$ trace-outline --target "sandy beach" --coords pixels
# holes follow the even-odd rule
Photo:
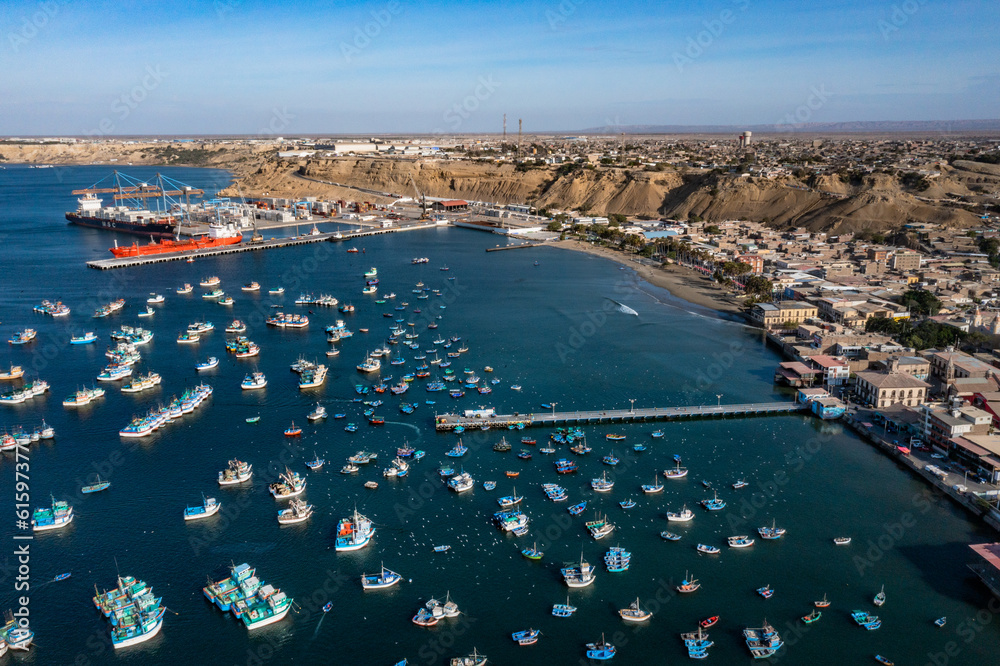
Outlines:
[[[727,314],[741,316],[741,299],[728,295],[722,287],[693,270],[674,265],[662,268],[645,265],[631,260],[630,256],[619,251],[597,246],[578,240],[567,240],[551,243],[553,247],[579,251],[606,258],[635,270],[640,277],[655,286],[665,289],[678,298],[699,306]]]

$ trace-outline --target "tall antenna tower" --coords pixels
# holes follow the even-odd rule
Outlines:
[[[506,143],[506,114],[503,114],[503,134],[502,143]]]
[[[521,150],[522,128],[522,119],[518,119],[518,131],[517,154],[517,159],[519,160],[521,156]]]

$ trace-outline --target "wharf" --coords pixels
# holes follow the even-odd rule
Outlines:
[[[494,414],[489,410],[474,410],[474,415],[442,414],[435,415],[435,426],[437,431],[450,431],[460,426],[464,428],[498,428],[540,426],[553,426],[559,424],[621,423],[639,421],[691,419],[695,418],[728,417],[781,414],[809,411],[809,404],[782,402],[763,403],[654,408],[593,411],[551,412],[504,415]]]
[[[493,252],[498,251],[520,249],[525,248],[538,247],[543,244],[537,243],[522,243],[522,244],[502,246],[496,246],[492,248],[486,248],[486,252]]]
[[[104,270],[183,260],[231,254],[236,253],[302,245],[327,241],[337,242],[378,235],[414,230],[436,228],[435,223],[375,229],[370,231],[362,231],[342,233],[324,233],[294,238],[282,238],[267,240],[255,243],[244,243],[224,247],[166,254],[88,261],[87,265],[92,268]]]

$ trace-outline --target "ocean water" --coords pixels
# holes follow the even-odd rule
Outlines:
[[[68,498],[77,514],[69,528],[37,535],[30,545],[30,622],[38,642],[29,653],[6,657],[12,663],[65,664],[271,663],[438,664],[476,649],[496,664],[570,664],[585,661],[583,644],[604,635],[618,646],[617,663],[673,663],[688,658],[679,636],[710,615],[722,616],[710,633],[712,663],[749,663],[741,629],[770,621],[787,641],[772,663],[871,664],[877,652],[901,664],[994,664],[1000,642],[995,602],[965,565],[976,559],[967,546],[996,537],[838,424],[804,416],[584,426],[593,453],[577,458],[561,447],[553,457],[538,453],[551,430],[466,432],[461,439],[471,449],[460,461],[443,455],[460,437],[433,431],[433,414],[490,405],[500,412],[616,408],[791,400],[771,383],[778,357],[755,330],[684,303],[605,260],[553,248],[485,253],[499,238],[468,229],[435,229],[368,238],[350,245],[328,243],[114,271],[89,270],[84,261],[107,256],[115,234],[67,226],[62,213],[76,207],[70,190],[92,184],[108,173],[104,166],[38,169],[10,166],[0,172],[0,331],[5,339],[26,325],[39,330],[34,344],[0,347],[0,368],[17,363],[51,384],[51,393],[19,406],[0,406],[0,430],[51,423],[58,437],[29,448],[31,505]],[[404,396],[381,395],[382,428],[366,424],[354,385],[373,382],[354,369],[368,351],[382,345],[396,317],[414,325],[423,352],[437,336],[459,335],[470,349],[451,368],[498,380],[491,395],[427,393],[418,379]],[[118,572],[147,580],[169,608],[161,634],[140,646],[112,651],[107,623],[90,602],[95,588],[112,588]],[[297,608],[284,621],[253,632],[205,601],[200,588],[242,561],[295,599]],[[79,387],[94,385],[112,329],[139,324],[156,333],[136,371],[157,370],[164,381],[155,391],[124,395],[111,383],[106,397],[83,409],[64,409],[60,401]],[[216,390],[200,409],[143,440],[120,439],[119,428],[201,380]],[[266,481],[287,466],[308,478],[304,497],[317,508],[308,523],[280,527]],[[4,453],[0,466],[4,516],[0,608],[15,608],[14,457]],[[293,302],[300,292],[330,294],[357,307],[353,315],[313,306],[308,330],[275,330],[262,325],[275,303],[304,314]],[[334,552],[335,523],[356,508],[378,524],[372,544],[357,553]],[[525,538],[502,534],[489,524],[499,497],[516,489],[532,522]],[[246,321],[262,355],[241,361],[225,353],[223,327],[236,316]],[[409,622],[419,606],[449,594],[464,614],[427,630]],[[405,442],[428,453],[403,480],[383,479],[381,469]],[[289,367],[299,356],[329,365],[325,386],[301,392]],[[592,587],[568,591],[558,571],[582,556],[599,568]],[[254,464],[255,478],[243,487],[218,488],[215,475],[235,456]],[[229,183],[225,171],[162,168],[177,180],[214,191]],[[775,521],[788,535],[741,551],[726,548],[726,536],[751,534]],[[382,565],[401,573],[405,582],[385,592],[363,592],[359,576]],[[440,482],[436,469],[446,462],[473,474],[477,488],[458,496]],[[672,465],[676,453],[692,472],[647,497],[638,488]],[[236,302],[228,308],[200,298],[199,279],[216,274]],[[185,524],[182,512],[205,494],[222,502],[221,516]],[[356,335],[337,344],[341,356],[327,359],[324,327],[342,318]],[[379,462],[350,477],[338,473],[347,456],[362,449],[379,452]],[[196,320],[211,320],[217,327],[196,345],[177,345],[175,336]],[[629,571],[605,572],[602,555],[613,544],[633,552]],[[606,514],[618,529],[603,541],[592,541],[582,525],[597,513]],[[637,598],[655,615],[641,626],[623,623],[616,612]],[[377,266],[380,294],[397,293],[385,306],[362,293],[364,271]],[[73,312],[54,320],[30,311],[43,298],[65,301]],[[878,613],[884,627],[870,633],[854,625],[848,613],[856,609]],[[347,419],[308,424],[305,416],[318,401]],[[383,365],[381,377],[414,371],[416,352],[399,345],[405,366]],[[711,514],[696,504],[712,494],[701,482],[709,481],[729,506]],[[243,375],[258,368],[270,381],[263,391],[241,391]],[[92,319],[94,307],[124,297],[127,308],[110,318]],[[518,648],[509,634],[530,627],[543,631],[538,644]],[[569,502],[551,503],[538,486],[548,481],[567,487]],[[576,475],[556,476],[551,459],[574,456],[581,465]],[[833,604],[808,628],[799,621],[825,593]],[[697,513],[692,523],[667,525],[664,514],[686,505]],[[152,318],[136,318],[150,291],[166,296]],[[616,484],[608,494],[593,493],[588,481],[606,471]],[[703,584],[693,595],[676,595],[673,588],[689,573]],[[89,329],[101,336],[95,345],[68,346],[69,336]],[[571,619],[551,617],[551,605],[565,600],[579,608]],[[102,494],[78,494],[98,474],[113,485]],[[546,554],[540,562],[526,561],[519,552],[533,543]],[[413,292],[419,280],[442,293],[422,300]],[[220,367],[198,374],[194,364],[214,354]],[[281,432],[293,421],[305,430],[300,440],[288,440]],[[889,601],[877,611],[871,600],[884,584]],[[328,461],[317,473],[303,465],[316,454]],[[565,507],[586,500],[588,511],[572,518]],[[719,555],[698,554],[698,542],[722,547]],[[491,450],[503,436],[514,446],[508,454]],[[397,410],[402,401],[420,403],[411,416]],[[659,538],[666,528],[684,535],[677,543]],[[263,286],[255,295],[238,289],[253,279]],[[149,179],[156,169],[128,168],[129,174]],[[613,450],[622,460],[613,468],[600,457]],[[197,285],[192,295],[174,293],[184,281]],[[833,536],[851,535],[851,546],[835,547]],[[767,601],[754,592],[766,584],[776,591]],[[530,461],[515,458],[522,447],[534,451]],[[629,497],[638,505],[628,511],[617,504]],[[751,485],[739,491],[730,486],[740,477]],[[538,446],[521,446],[524,435],[538,439]],[[283,298],[266,293],[281,284]]]

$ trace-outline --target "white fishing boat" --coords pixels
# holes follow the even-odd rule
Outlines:
[[[652,617],[652,613],[641,608],[638,596],[634,602],[633,602],[626,608],[619,610],[619,614],[622,619],[627,622],[642,622],[648,620]]]
[[[689,509],[685,505],[680,512],[667,512],[666,515],[668,521],[673,522],[687,522],[692,520],[695,514]]]
[[[401,575],[385,568],[383,563],[380,573],[376,574],[362,574],[361,579],[362,585],[364,590],[376,590],[389,588],[399,583],[403,579]]]
[[[205,498],[203,495],[203,504],[198,506],[191,507],[187,507],[184,512],[184,520],[189,521],[203,519],[215,515],[221,509],[221,504],[214,498]]]
[[[341,519],[338,523],[335,550],[339,552],[345,552],[358,550],[368,545],[376,530],[374,523],[355,509],[352,516]]]
[[[256,371],[246,376],[241,384],[241,388],[244,390],[253,390],[265,388],[267,384],[266,376],[262,373]]]
[[[287,508],[278,512],[277,520],[281,524],[292,524],[304,522],[312,515],[314,507],[303,500],[296,499],[292,499]]]
[[[248,481],[252,476],[252,464],[241,461],[237,459],[229,460],[227,469],[220,471],[218,475],[218,482],[220,486],[233,485]]]

